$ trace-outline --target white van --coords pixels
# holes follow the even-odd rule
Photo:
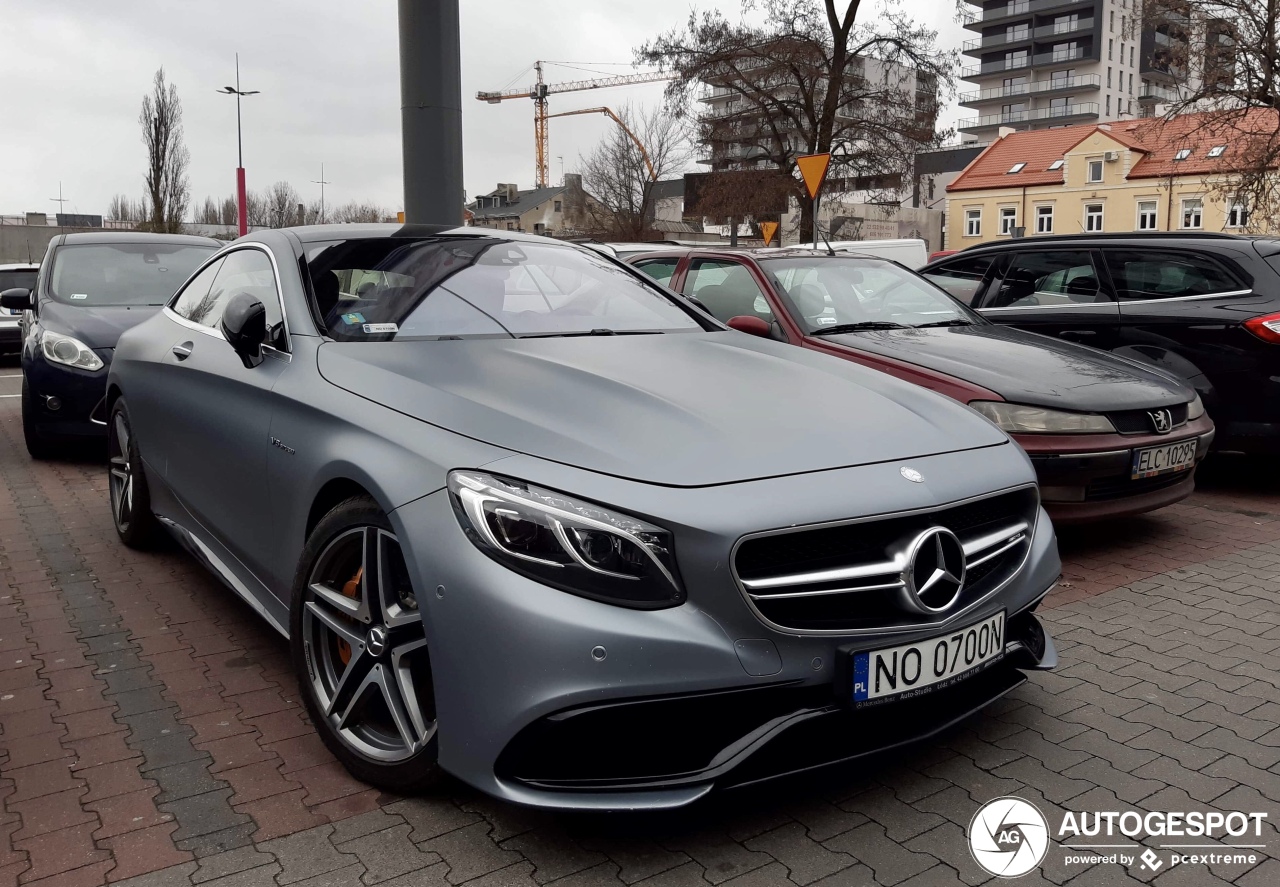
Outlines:
[[[925,241],[921,239],[893,239],[889,240],[844,241],[831,241],[829,247],[838,252],[859,253],[893,260],[912,270],[920,269],[928,262],[928,250]],[[803,243],[785,248],[790,249],[814,249],[812,243]],[[820,241],[817,250],[826,252],[828,243]]]

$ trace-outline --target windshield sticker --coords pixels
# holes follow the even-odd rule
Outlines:
[[[368,334],[391,333],[397,333],[399,328],[397,324],[393,323],[365,323],[363,326],[363,331]]]
[[[827,316],[821,316],[816,318],[816,323],[821,324],[834,324],[838,321],[835,317]]]
[[[84,300],[88,299],[88,294],[71,294],[70,297],[73,300]]]
[[[361,313],[347,313],[342,315],[342,320],[349,325],[357,325],[365,323],[365,318]]]

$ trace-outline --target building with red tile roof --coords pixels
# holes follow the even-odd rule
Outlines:
[[[1229,194],[1231,183],[1242,169],[1279,168],[1271,152],[1280,139],[1280,110],[1259,109],[1236,113],[1208,112],[1182,115],[1169,120],[1154,118],[1022,132],[1006,132],[981,153],[948,187],[946,247],[952,249],[1022,233],[1029,234],[1116,232],[1144,230],[1236,230],[1242,233],[1273,233],[1270,218],[1250,219],[1247,201]]]

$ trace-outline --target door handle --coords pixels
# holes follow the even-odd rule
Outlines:
[[[173,346],[171,350],[176,357],[180,361],[184,360],[191,355],[193,348],[193,342],[184,342]]]

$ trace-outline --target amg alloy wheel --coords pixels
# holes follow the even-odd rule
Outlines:
[[[127,406],[121,397],[113,404],[108,424],[109,492],[113,519],[119,537],[128,547],[145,548],[153,544],[159,534],[159,526],[151,510],[150,497],[136,441],[132,433]]]
[[[355,775],[369,782],[400,790],[421,783],[432,775],[436,756],[436,724],[425,630],[400,546],[384,514],[369,500],[357,499],[342,503],[321,521],[305,550],[294,598],[294,648],[310,711],[327,745]]]

